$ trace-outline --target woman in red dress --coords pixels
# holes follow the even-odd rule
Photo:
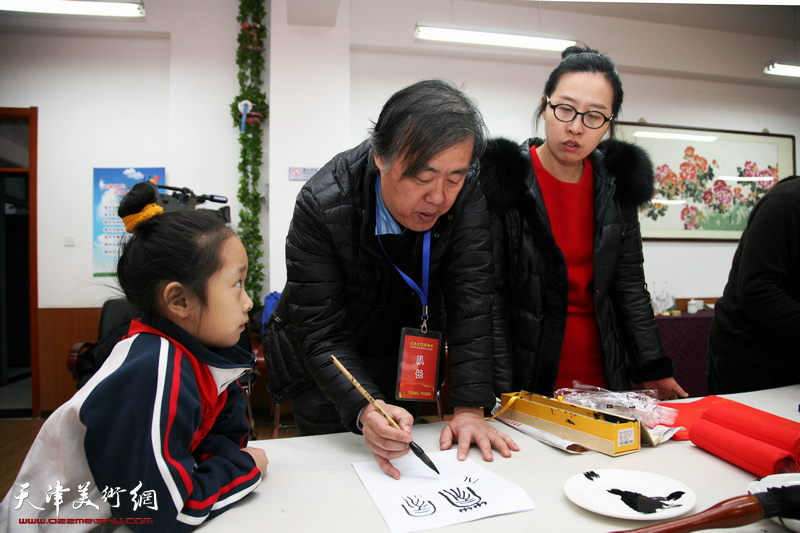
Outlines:
[[[495,311],[495,379],[498,392],[525,390],[552,397],[555,388],[572,387],[574,381],[613,390],[630,390],[632,382],[657,391],[662,399],[688,396],[673,378],[673,362],[663,352],[645,281],[638,209],[653,197],[653,166],[646,153],[635,145],[613,140],[613,119],[619,114],[623,98],[622,82],[611,59],[593,50],[576,46],[568,48],[547,81],[536,118],[544,121],[546,139],[532,138],[520,145],[504,139],[494,139],[481,161],[481,181],[494,222],[497,288]]]

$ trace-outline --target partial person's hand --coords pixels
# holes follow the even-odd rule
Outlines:
[[[382,470],[395,479],[399,479],[401,473],[391,464],[390,460],[406,455],[410,451],[409,444],[412,440],[411,435],[411,430],[414,420],[411,414],[404,409],[400,407],[387,404],[381,400],[376,400],[383,410],[389,414],[402,429],[395,429],[372,405],[367,405],[362,411],[360,420],[363,427],[362,432],[366,443]]]
[[[644,389],[653,389],[657,390],[659,400],[670,400],[688,397],[688,395],[675,380],[675,379],[671,377],[649,382],[647,381],[642,383]]]
[[[268,464],[268,459],[263,449],[254,447],[246,447],[241,450],[242,451],[249,454],[255,461],[257,467],[261,473],[262,480],[265,477]]]
[[[507,435],[495,429],[484,418],[482,408],[456,407],[454,411],[454,418],[443,430],[440,437],[440,450],[449,450],[454,442],[458,442],[458,460],[466,460],[469,448],[472,442],[476,443],[481,451],[485,461],[493,461],[492,447],[498,450],[503,457],[511,457],[511,451],[519,451],[519,446]]]

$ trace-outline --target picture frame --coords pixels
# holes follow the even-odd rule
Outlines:
[[[629,122],[616,122],[615,138],[636,144],[645,150],[653,161],[656,184],[656,192],[653,202],[640,209],[640,222],[642,238],[646,240],[682,240],[686,239],[716,241],[739,240],[753,206],[769,188],[781,179],[795,174],[795,137],[791,135],[724,130]]]

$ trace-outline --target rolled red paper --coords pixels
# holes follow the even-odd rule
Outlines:
[[[704,449],[761,477],[778,473],[795,472],[800,461],[800,425],[796,422],[732,401],[712,403],[690,427],[689,434],[691,441]]]
[[[702,418],[747,436],[788,451],[793,458],[796,464],[800,464],[800,423],[735,402],[712,405],[702,416]]]
[[[760,477],[780,473],[791,473],[796,471],[795,463],[790,451],[785,450],[717,424],[706,419],[702,418],[693,424],[689,431],[691,441],[699,447]]]

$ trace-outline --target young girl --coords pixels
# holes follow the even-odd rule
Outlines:
[[[0,529],[31,531],[29,524],[72,523],[71,531],[89,530],[109,522],[144,531],[169,531],[190,528],[222,512],[259,485],[268,465],[262,449],[245,447],[249,433],[244,392],[236,380],[253,366],[254,356],[235,345],[246,326],[252,303],[243,287],[248,257],[239,239],[214,213],[200,210],[163,211],[157,203],[158,191],[151,182],[138,183],[122,200],[118,211],[132,237],[126,243],[118,263],[118,279],[127,299],[142,310],[143,318],[132,321],[128,336],[119,342],[105,363],[86,385],[48,418],[32,446],[15,483],[0,506]]]

